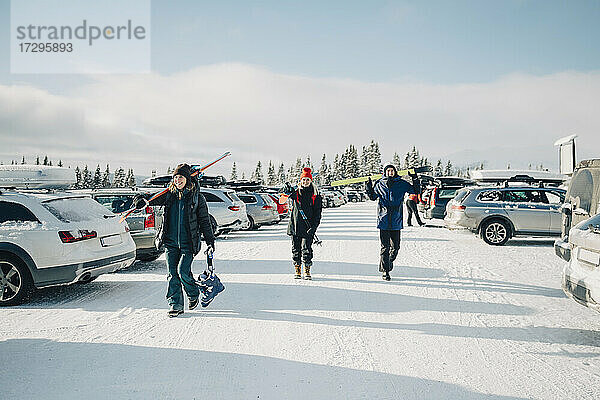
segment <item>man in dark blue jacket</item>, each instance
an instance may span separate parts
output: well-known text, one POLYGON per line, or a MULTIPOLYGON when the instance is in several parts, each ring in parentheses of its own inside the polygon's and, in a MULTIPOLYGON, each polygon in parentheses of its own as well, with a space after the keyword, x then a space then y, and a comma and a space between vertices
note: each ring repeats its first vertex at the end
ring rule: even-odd
POLYGON ((389 273, 393 268, 393 262, 396 258, 400 247, 401 229, 403 229, 403 202, 406 193, 418 194, 418 180, 416 175, 411 175, 413 186, 403 179, 398 176, 396 166, 389 164, 384 167, 384 176, 374 184, 369 178, 366 188, 367 194, 372 201, 378 200, 378 205, 377 209, 378 215, 378 228, 380 232, 381 249, 379 270, 383 273, 383 279, 389 281, 391 278, 389 273))

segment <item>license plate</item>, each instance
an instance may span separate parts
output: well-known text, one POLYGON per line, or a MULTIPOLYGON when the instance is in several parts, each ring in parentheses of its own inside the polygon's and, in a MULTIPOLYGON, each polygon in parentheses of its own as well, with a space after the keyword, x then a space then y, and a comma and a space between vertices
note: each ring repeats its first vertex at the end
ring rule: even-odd
POLYGON ((122 239, 120 234, 116 235, 113 235, 101 238, 101 243, 103 247, 106 247, 116 245, 122 243, 122 239))
POLYGON ((578 254, 578 259, 585 262, 598 266, 600 263, 600 253, 593 252, 585 249, 580 248, 578 254))

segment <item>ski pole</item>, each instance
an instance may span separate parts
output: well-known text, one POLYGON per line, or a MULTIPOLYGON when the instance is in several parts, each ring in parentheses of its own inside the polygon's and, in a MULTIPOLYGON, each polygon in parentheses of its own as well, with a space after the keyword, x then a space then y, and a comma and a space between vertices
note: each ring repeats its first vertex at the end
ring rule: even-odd
MULTIPOLYGON (((224 154, 210 163, 205 165, 191 173, 192 177, 199 175, 200 177, 203 176, 202 172, 219 161, 227 157, 232 154, 229 152, 225 152, 224 154)), ((147 202, 148 203, 163 195, 168 192, 169 188, 167 188, 162 191, 152 196, 147 202)), ((122 223, 132 212, 136 210, 136 207, 133 207, 124 213, 126 214, 120 218, 119 223, 122 223)))

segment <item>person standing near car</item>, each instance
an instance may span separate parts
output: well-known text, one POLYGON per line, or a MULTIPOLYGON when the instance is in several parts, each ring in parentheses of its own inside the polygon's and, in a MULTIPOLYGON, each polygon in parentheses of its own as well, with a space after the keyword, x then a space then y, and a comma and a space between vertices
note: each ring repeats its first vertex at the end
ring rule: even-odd
POLYGON ((411 174, 413 185, 402 179, 398 175, 396 167, 392 164, 389 164, 384 167, 384 176, 374 184, 370 178, 367 183, 366 190, 368 197, 373 201, 378 200, 378 225, 381 245, 379 271, 383 273, 382 278, 387 281, 391 280, 390 272, 393 268, 393 263, 399 252, 401 236, 401 229, 403 229, 403 201, 406 193, 414 194, 419 192, 418 187, 419 183, 416 174, 411 174))
POLYGON ((191 175, 191 167, 187 164, 179 164, 174 171, 167 193, 149 202, 146 198, 152 194, 137 195, 135 201, 136 208, 141 209, 147 205, 164 206, 164 218, 163 223, 157 236, 158 246, 164 245, 166 249, 166 261, 168 269, 168 288, 166 296, 170 307, 168 317, 175 317, 183 313, 184 308, 183 289, 186 293, 189 301, 189 309, 192 310, 198 306, 200 293, 199 288, 194 279, 191 269, 193 258, 200 252, 202 235, 210 251, 214 251, 215 245, 215 239, 210 220, 206 200, 199 190, 197 182, 191 175))
POLYGON ((315 233, 320 223, 322 212, 322 199, 315 186, 312 180, 312 172, 310 168, 304 168, 298 184, 298 188, 291 193, 289 197, 292 203, 292 208, 287 233, 292 239, 292 255, 295 271, 294 279, 301 279, 301 263, 304 262, 304 278, 308 280, 312 280, 311 272, 313 253, 312 246, 315 233))
POLYGON ((425 225, 420 218, 418 211, 417 205, 418 195, 416 194, 409 194, 405 203, 407 208, 407 225, 412 227, 412 219, 413 213, 419 226, 425 225))

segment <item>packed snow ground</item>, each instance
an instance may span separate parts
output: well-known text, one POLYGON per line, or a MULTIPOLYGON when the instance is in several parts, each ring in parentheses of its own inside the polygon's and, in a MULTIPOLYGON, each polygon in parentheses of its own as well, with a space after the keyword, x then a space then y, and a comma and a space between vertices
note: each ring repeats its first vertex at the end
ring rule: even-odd
MULTIPOLYGON (((389 283, 382 280, 377 269, 379 246, 374 203, 363 203, 326 210, 318 234, 325 244, 315 248, 314 281, 293 280, 289 239, 285 234, 285 223, 251 232, 238 232, 217 240, 216 269, 227 289, 206 309, 199 308, 174 319, 167 318, 165 256, 153 263, 137 263, 125 271, 103 276, 90 284, 44 289, 27 305, 0 309, 0 360, 3 382, 0 388, 0 398, 237 399, 591 399, 600 397, 600 315, 566 298, 560 289, 561 261, 553 254, 552 239, 514 239, 503 247, 490 247, 472 234, 433 227, 407 227, 403 232, 402 247, 389 283)), ((202 271, 205 262, 199 255, 193 265, 196 275, 202 271)))

